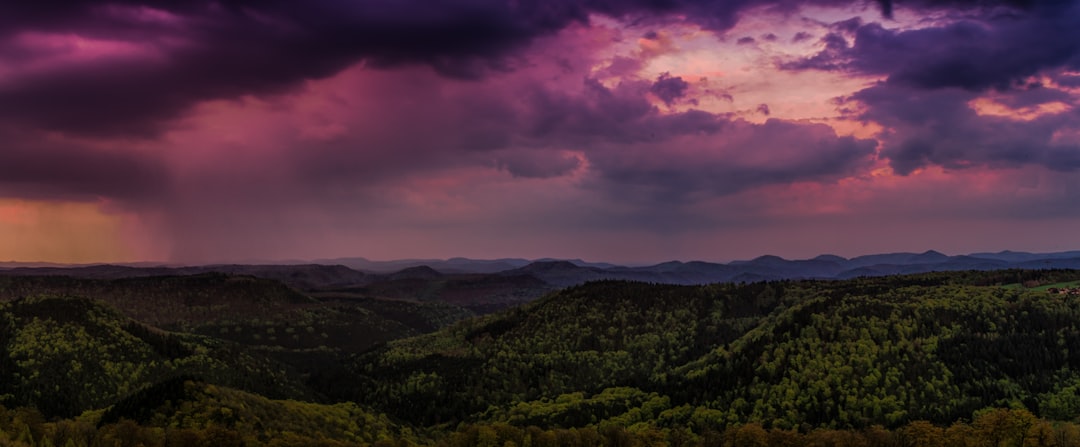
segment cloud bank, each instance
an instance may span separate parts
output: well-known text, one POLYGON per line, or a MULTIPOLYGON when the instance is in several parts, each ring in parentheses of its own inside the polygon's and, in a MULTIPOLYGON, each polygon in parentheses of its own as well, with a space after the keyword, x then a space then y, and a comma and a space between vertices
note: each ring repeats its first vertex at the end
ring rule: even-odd
MULTIPOLYGON (((536 1, 344 2, 321 0, 309 2, 216 2, 66 1, 62 7, 27 4, 0 5, 0 198, 31 208, 44 203, 87 203, 140 227, 137 253, 184 261, 360 255, 583 256, 633 258, 613 235, 643 241, 638 258, 707 257, 755 227, 758 254, 785 248, 767 236, 815 226, 820 236, 841 227, 858 234, 858 223, 890 214, 874 204, 885 199, 907 219, 962 218, 942 210, 999 199, 998 223, 1020 216, 1075 220, 1077 213, 1054 211, 1080 195, 1071 175, 1080 167, 1080 34, 1080 2, 922 2, 807 0, 536 1), (829 101, 802 99, 816 91, 836 92, 829 101)), ((857 255, 867 241, 835 242, 857 255)), ((969 216, 988 217, 977 209, 962 207, 969 216)))

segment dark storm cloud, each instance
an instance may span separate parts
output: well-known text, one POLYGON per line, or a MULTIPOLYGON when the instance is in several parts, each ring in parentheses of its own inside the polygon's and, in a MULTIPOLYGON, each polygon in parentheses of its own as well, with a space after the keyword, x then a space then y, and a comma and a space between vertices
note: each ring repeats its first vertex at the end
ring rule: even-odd
POLYGON ((915 9, 944 8, 987 9, 993 9, 1004 6, 1020 10, 1029 9, 1037 5, 1049 2, 1037 0, 916 0, 903 0, 899 1, 889 0, 877 0, 881 12, 884 17, 891 19, 896 6, 915 9))
POLYGON ((1023 9, 1005 13, 997 10, 987 11, 982 15, 973 15, 947 25, 902 31, 887 29, 877 22, 854 27, 852 23, 843 22, 838 27, 855 37, 850 48, 841 36, 831 35, 824 38, 825 49, 815 56, 784 66, 790 69, 842 69, 860 73, 887 76, 888 82, 928 89, 958 87, 971 90, 1006 89, 1015 86, 1025 78, 1044 70, 1060 67, 1080 68, 1080 7, 1080 2, 1036 2, 1023 9))
POLYGON ((0 119, 44 128, 82 134, 154 136, 197 101, 284 92, 305 80, 329 77, 359 60, 375 67, 417 63, 429 65, 448 77, 477 78, 491 72, 515 69, 515 52, 537 37, 549 35, 573 23, 587 23, 590 13, 630 19, 643 19, 675 15, 714 31, 727 31, 745 9, 762 5, 791 10, 800 4, 845 5, 851 0, 663 0, 610 1, 606 0, 466 0, 342 1, 328 0, 272 2, 250 0, 210 1, 69 0, 46 2, 4 2, 0 8, 0 63, 24 64, 44 55, 43 50, 22 48, 14 39, 29 32, 135 43, 154 53, 152 57, 99 60, 16 77, 0 84, 0 119))
MULTIPOLYGON (((877 142, 838 136, 829 126, 772 119, 759 125, 728 115, 696 110, 662 111, 648 100, 655 82, 630 80, 611 86, 586 77, 580 90, 572 91, 540 85, 525 86, 514 84, 497 88, 458 82, 460 90, 446 91, 431 102, 418 102, 406 107, 385 110, 374 122, 367 121, 376 134, 360 129, 362 137, 305 146, 305 150, 295 152, 289 165, 299 170, 303 184, 336 192, 360 185, 414 177, 444 169, 473 166, 495 167, 519 178, 548 178, 580 173, 590 187, 625 202, 651 205, 685 203, 767 185, 806 181, 829 181, 855 173, 872 161, 877 142)), ((396 102, 398 88, 390 85, 376 89, 379 95, 367 98, 375 103, 396 102)), ((424 78, 404 79, 388 77, 386 82, 414 86, 424 78)))
POLYGON ((666 104, 670 105, 679 99, 686 95, 690 85, 679 76, 672 76, 666 72, 659 76, 656 82, 650 87, 650 91, 663 101, 666 104))
MULTIPOLYGON (((476 83, 457 83, 457 89, 448 89, 437 95, 418 85, 436 89, 433 76, 400 79, 391 77, 379 82, 387 84, 366 99, 378 104, 397 104, 401 106, 381 109, 379 115, 364 118, 368 126, 341 140, 320 143, 304 142, 305 150, 293 152, 291 164, 301 171, 305 183, 313 185, 384 181, 423 171, 495 161, 496 166, 518 177, 549 177, 561 175, 577 167, 580 160, 566 154, 565 150, 584 151, 587 157, 595 149, 669 140, 687 134, 714 134, 728 122, 728 117, 697 110, 665 114, 649 102, 648 95, 656 84, 645 81, 629 81, 610 88, 591 78, 584 78, 581 91, 570 93, 538 84, 514 85, 504 90, 476 83), (402 95, 426 101, 400 101, 402 95)), ((686 95, 677 88, 660 91, 674 100, 686 95)), ((661 81, 680 83, 681 79, 661 75, 661 81)))
POLYGON ((893 18, 893 4, 892 0, 877 0, 881 8, 882 15, 886 18, 893 18))
POLYGON ((863 24, 862 18, 854 17, 849 19, 830 24, 829 28, 837 32, 849 34, 853 33, 859 29, 863 24))
POLYGON ((1010 91, 1008 95, 1000 95, 996 97, 998 101, 1007 106, 1014 109, 1020 109, 1049 103, 1058 102, 1068 104, 1073 102, 1076 98, 1068 92, 1054 88, 1046 88, 1039 84, 1030 84, 1021 89, 1014 89, 1010 91))
POLYGON ((741 121, 731 121, 713 138, 694 136, 660 144, 642 144, 635 147, 596 153, 591 160, 615 194, 636 196, 641 200, 672 204, 708 197, 728 195, 756 187, 805 181, 826 182, 847 176, 868 166, 877 145, 876 141, 837 136, 830 127, 819 124, 807 124, 771 119, 761 125, 741 121), (665 150, 665 144, 680 144, 680 150, 665 150))
POLYGON ((120 199, 129 202, 147 202, 157 199, 168 191, 169 175, 163 163, 155 157, 107 150, 67 141, 49 141, 48 137, 34 132, 7 130, 0 130, 0 138, 5 142, 0 154, 0 197, 13 197, 46 200, 95 200, 99 198, 120 199))
POLYGON ((1072 127, 1076 117, 1074 113, 1039 113, 1027 118, 1017 117, 1041 105, 1075 104, 1075 94, 1031 80, 1044 76, 1068 88, 1064 73, 1080 66, 1080 1, 1053 1, 1049 2, 1008 2, 984 5, 973 2, 952 2, 944 5, 977 5, 975 10, 946 23, 910 30, 889 30, 879 23, 840 22, 830 27, 835 31, 822 39, 823 49, 816 55, 782 66, 787 69, 840 70, 860 74, 883 76, 886 80, 853 95, 861 119, 877 122, 890 131, 884 133, 881 156, 888 159, 895 172, 905 175, 925 166, 936 165, 951 169, 975 167, 1015 167, 1037 164, 1055 170, 1070 171, 1080 168, 1080 148, 1058 136, 1072 127), (995 101, 1017 116, 1003 116, 999 113, 979 114, 972 101, 995 101))
MULTIPOLYGON (((595 13, 630 19, 676 14, 713 31, 727 31, 745 9, 763 5, 794 10, 800 3, 823 5, 850 4, 847 0, 809 0, 805 2, 762 0, 517 1, 453 0, 263 2, 159 1, 65 1, 0 3, 0 62, 21 68, 48 57, 69 54, 73 48, 27 45, 20 37, 51 34, 130 43, 144 53, 81 60, 75 65, 12 72, 0 82, 0 123, 78 135, 154 137, 198 101, 285 92, 308 80, 328 77, 361 60, 375 68, 425 63, 444 77, 471 78, 518 68, 515 53, 540 36, 550 35, 595 13)), ((628 82, 611 88, 588 78, 583 96, 569 96, 538 88, 531 92, 499 91, 462 99, 456 104, 427 105, 387 124, 386 131, 329 144, 304 143, 305 153, 297 156, 298 171, 312 179, 369 176, 374 180, 419 167, 492 160, 491 154, 515 145, 560 150, 588 148, 586 155, 599 175, 616 185, 639 178, 675 195, 705 190, 724 193, 768 183, 830 178, 847 172, 868 154, 871 142, 838 137, 811 125, 752 124, 697 110, 662 114, 645 99, 649 91, 668 103, 687 97, 686 82, 675 76, 651 82, 628 82), (687 144, 703 150, 723 143, 720 133, 735 132, 753 148, 765 130, 783 129, 791 141, 771 141, 770 147, 798 163, 778 169, 759 163, 694 162, 694 156, 660 170, 648 166, 663 144, 687 144), (809 155, 814 149, 824 151, 832 171, 809 155), (662 174, 690 169, 686 181, 662 174), (632 157, 615 163, 618 147, 632 157), (812 141, 804 152, 794 151, 802 140, 812 141), (400 132, 413 125, 431 132, 400 132), (524 108, 509 104, 523 100, 524 108)), ((1034 7, 1022 16, 987 19, 993 26, 965 40, 963 29, 940 31, 961 43, 944 42, 938 55, 907 48, 934 40, 915 31, 897 33, 866 25, 855 28, 856 42, 851 49, 839 34, 826 37, 827 59, 864 72, 897 72, 897 79, 922 79, 902 70, 910 62, 912 73, 924 73, 953 56, 1000 60, 1023 45, 1009 40, 1026 30, 1039 35, 1016 40, 1033 44, 1050 40, 1040 33, 1058 32, 1057 44, 1020 55, 1017 66, 1062 64, 1076 40, 1067 20, 1076 7, 1034 7), (989 54, 959 55, 977 38, 990 37, 989 54), (1037 33, 1032 22, 1055 25, 1037 33)), ((37 185, 53 194, 107 195, 117 197, 159 193, 167 176, 154 159, 91 148, 11 148, 3 153, 5 185, 37 185), (64 167, 49 167, 48 157, 68 159, 64 167)), ((553 176, 575 168, 572 159, 559 157, 509 158, 496 163, 517 176, 553 176)), ((427 100, 413 86, 402 94, 427 100)), ((1000 73, 1027 73, 1026 69, 1006 68, 1000 73)))
POLYGON ((654 84, 646 82, 623 82, 611 88, 605 86, 595 79, 588 78, 584 80, 585 87, 583 95, 568 95, 546 89, 536 89, 529 95, 529 111, 523 122, 522 136, 530 140, 540 142, 553 142, 570 147, 587 147, 592 144, 601 142, 623 144, 668 140, 684 134, 712 134, 720 130, 728 121, 728 116, 696 110, 675 113, 663 114, 647 100, 646 94, 654 84))
MULTIPOLYGON (((1075 113, 1049 113, 1026 120, 990 115, 980 115, 968 104, 979 95, 964 89, 938 90, 932 93, 911 86, 883 83, 856 93, 852 98, 867 107, 861 118, 877 122, 893 130, 884 139, 884 145, 881 155, 888 158, 893 169, 901 175, 907 175, 916 169, 935 164, 952 170, 976 167, 1016 167, 1033 164, 1060 171, 1074 171, 1080 168, 1080 145, 1054 138, 1057 132, 1070 126, 1077 118, 1075 113)), ((1043 97, 1057 98, 1057 94, 1043 97)))
POLYGON ((523 2, 515 9, 502 2, 315 2, 233 2, 222 5, 215 2, 149 3, 178 17, 165 24, 131 18, 140 11, 117 12, 119 6, 139 6, 134 2, 107 3, 75 2, 43 8, 7 3, 0 8, 1 26, 9 38, 21 31, 75 33, 101 39, 117 39, 148 44, 165 57, 96 61, 72 69, 35 73, 0 85, 0 116, 48 128, 80 133, 152 135, 165 120, 175 117, 197 100, 281 92, 303 80, 329 76, 362 59, 376 66, 415 62, 429 64, 448 76, 472 77, 488 69, 503 69, 508 62, 501 56, 536 36, 549 33, 585 16, 556 7, 545 9, 534 3, 523 2))
POLYGON ((820 52, 807 58, 781 64, 781 68, 791 70, 804 70, 808 69, 827 70, 833 70, 845 68, 847 59, 844 54, 850 49, 846 38, 838 33, 828 33, 818 41, 825 48, 820 52))
POLYGON ((521 117, 522 139, 534 147, 581 148, 600 187, 613 195, 653 203, 659 201, 680 202, 718 195, 725 195, 764 185, 809 181, 831 181, 866 167, 873 157, 877 141, 838 136, 829 126, 771 119, 760 125, 723 115, 696 110, 663 114, 643 96, 650 84, 626 82, 610 88, 586 79, 587 94, 579 98, 548 91, 537 91, 530 97, 530 112, 521 117))
POLYGON ((496 165, 501 169, 505 170, 515 177, 530 178, 548 178, 562 176, 579 167, 582 162, 574 155, 551 151, 519 150, 517 151, 507 151, 498 155, 496 159, 496 165))
POLYGON ((1055 77, 1055 81, 1063 86, 1068 87, 1080 87, 1080 75, 1074 74, 1064 74, 1055 77))

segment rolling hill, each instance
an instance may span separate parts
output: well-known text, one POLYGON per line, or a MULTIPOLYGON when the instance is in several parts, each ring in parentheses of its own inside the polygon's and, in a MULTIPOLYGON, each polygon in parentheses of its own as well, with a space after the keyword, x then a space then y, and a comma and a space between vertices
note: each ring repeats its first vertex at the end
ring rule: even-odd
POLYGON ((0 359, 0 404, 10 407, 33 405, 48 416, 73 416, 91 409, 106 407, 141 388, 178 375, 196 375, 215 382, 272 397, 312 400, 317 398, 289 368, 258 353, 235 344, 201 336, 164 331, 127 318, 116 311, 97 302, 82 298, 45 296, 21 299, 0 304, 0 359))
POLYGON ((792 279, 842 279, 945 271, 1080 268, 1080 252, 1043 253, 1005 252, 950 256, 931 250, 921 253, 888 253, 846 258, 834 255, 822 255, 803 260, 790 260, 768 255, 749 260, 725 263, 671 261, 653 265, 631 267, 574 260, 545 259, 530 261, 519 259, 476 260, 461 258, 434 260, 369 261, 362 258, 346 258, 319 261, 326 264, 276 264, 254 265, 231 264, 177 267, 95 265, 91 266, 29 266, 0 269, 0 276, 62 276, 87 279, 129 279, 138 277, 207 275, 214 273, 278 281, 307 295, 330 294, 334 296, 447 303, 481 315, 525 303, 557 289, 600 280, 621 280, 671 284, 700 285, 721 282, 743 283, 792 279))
MULTIPOLYGON (((375 299, 357 291, 303 292, 275 280, 223 274, 96 279, 49 276, 0 278, 0 415, 0 444, 39 445, 28 440, 94 445, 142 439, 145 445, 410 445, 568 445, 727 445, 742 436, 770 445, 905 445, 917 436, 983 439, 987 445, 1050 445, 1028 440, 1057 439, 1055 446, 1080 444, 1080 318, 1080 296, 1051 292, 1048 287, 1080 281, 1080 270, 1013 270, 923 273, 838 280, 793 280, 685 285, 602 279, 558 290, 525 304, 477 317, 436 297, 428 301, 375 299)), ((453 281, 526 278, 550 285, 532 274, 557 276, 583 267, 553 260, 504 275, 450 275, 419 267, 384 282, 406 288, 441 280, 444 295, 453 281)), ((786 265, 784 259, 749 260, 757 265, 786 265)), ((665 264, 668 273, 688 264, 665 264)))
POLYGON ((591 395, 622 387, 662 396, 669 410, 686 408, 673 422, 718 427, 753 422, 785 429, 805 427, 862 428, 877 424, 893 428, 918 419, 947 424, 987 407, 1021 405, 1045 415, 1068 419, 1080 416, 1070 397, 1080 378, 1080 302, 1042 292, 1006 288, 994 284, 1010 274, 964 272, 832 281, 771 282, 742 285, 683 286, 604 281, 565 289, 526 306, 481 319, 466 321, 439 332, 394 342, 358 357, 351 373, 362 378, 354 395, 382 410, 420 424, 478 420, 513 411, 519 405, 574 393, 591 395))

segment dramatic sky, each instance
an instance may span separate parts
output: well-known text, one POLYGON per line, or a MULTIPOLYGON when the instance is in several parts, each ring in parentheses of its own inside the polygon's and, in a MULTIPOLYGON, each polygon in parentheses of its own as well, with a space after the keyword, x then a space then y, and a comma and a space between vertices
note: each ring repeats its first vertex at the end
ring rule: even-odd
POLYGON ((1080 248, 1080 0, 279 0, 70 0, 0 3, 0 261, 112 262, 146 260, 192 263, 266 259, 465 257, 555 257, 628 262, 680 259, 727 260, 774 254, 791 258, 935 249, 949 253, 1002 249, 1048 251, 1080 248))

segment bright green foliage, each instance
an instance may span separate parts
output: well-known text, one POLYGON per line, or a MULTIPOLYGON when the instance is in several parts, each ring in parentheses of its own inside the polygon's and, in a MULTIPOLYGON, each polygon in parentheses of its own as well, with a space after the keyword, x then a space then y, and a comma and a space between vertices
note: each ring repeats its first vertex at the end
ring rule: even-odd
POLYGON ((993 287, 944 285, 900 287, 866 293, 852 290, 824 295, 798 304, 774 316, 732 345, 722 348, 681 372, 683 390, 699 390, 704 399, 694 401, 715 408, 726 408, 730 422, 753 420, 784 427, 816 426, 861 427, 876 423, 894 426, 920 418, 944 424, 967 416, 981 407, 1019 402, 1033 408, 1054 407, 1055 417, 1070 419, 1077 417, 1066 393, 1051 391, 1080 379, 1080 357, 1069 354, 1080 350, 1080 303, 1037 292, 1008 291, 993 287))
POLYGON ((636 423, 654 420, 659 414, 659 410, 667 409, 670 405, 669 400, 654 393, 644 393, 636 388, 608 388, 597 394, 587 397, 581 392, 562 395, 552 399, 544 399, 537 401, 519 403, 505 411, 492 411, 482 417, 485 421, 504 421, 517 426, 562 427, 575 427, 591 425, 603 422, 614 423, 624 426, 630 426, 636 423))
POLYGON ((364 410, 353 402, 326 405, 290 400, 273 400, 251 393, 181 378, 157 385, 117 404, 113 409, 124 408, 118 412, 108 411, 101 419, 101 423, 113 423, 130 419, 144 425, 185 429, 205 430, 217 425, 263 442, 290 434, 302 435, 306 438, 325 438, 353 442, 374 442, 379 439, 412 435, 384 417, 364 410))
POLYGON ((220 383, 260 392, 272 396, 304 398, 310 395, 277 364, 213 339, 165 332, 138 324, 99 304, 79 298, 37 297, 0 304, 0 319, 10 322, 0 338, 0 404, 11 406, 33 405, 49 416, 71 416, 89 409, 104 407, 150 384, 181 374, 195 375, 220 383))
MULTIPOLYGON (((148 277, 102 280, 56 276, 0 276, 0 302, 23 297, 48 296, 73 296, 95 300, 138 322, 124 325, 125 329, 152 345, 159 354, 171 359, 190 356, 172 335, 162 336, 163 331, 139 328, 154 327, 177 333, 195 334, 214 338, 219 346, 243 345, 242 352, 283 364, 271 367, 263 365, 261 369, 290 370, 290 374, 302 379, 340 368, 341 359, 350 354, 361 352, 388 341, 433 331, 472 315, 470 311, 442 302, 415 302, 378 299, 345 292, 319 292, 314 299, 276 281, 245 276, 209 273, 200 275, 148 277)), ((277 393, 276 397, 305 397, 306 393, 293 393, 294 384, 289 392, 277 393)), ((221 364, 215 364, 216 374, 229 374, 221 364)), ((189 361, 183 366, 190 371, 200 366, 189 361)), ((251 384, 226 382, 254 390, 251 384)))

